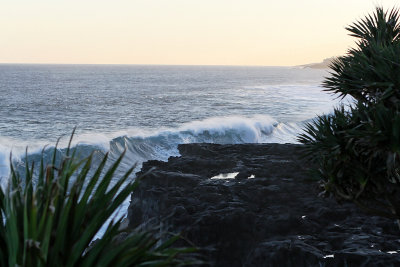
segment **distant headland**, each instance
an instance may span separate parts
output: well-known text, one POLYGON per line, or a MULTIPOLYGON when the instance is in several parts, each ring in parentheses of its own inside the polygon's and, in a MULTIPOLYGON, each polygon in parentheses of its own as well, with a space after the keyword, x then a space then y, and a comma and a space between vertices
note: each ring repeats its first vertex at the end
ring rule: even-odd
POLYGON ((336 57, 325 58, 322 62, 317 63, 313 63, 302 65, 298 65, 297 67, 305 68, 322 69, 329 68, 329 66, 336 57))

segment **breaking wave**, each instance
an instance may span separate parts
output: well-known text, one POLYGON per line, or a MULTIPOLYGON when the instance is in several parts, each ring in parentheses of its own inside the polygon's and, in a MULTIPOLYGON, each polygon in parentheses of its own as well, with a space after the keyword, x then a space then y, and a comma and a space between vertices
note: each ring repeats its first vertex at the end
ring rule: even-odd
MULTIPOLYGON (((245 117, 232 116, 226 117, 216 117, 183 124, 176 128, 170 128, 155 130, 130 129, 123 132, 117 132, 110 134, 86 133, 74 136, 73 146, 77 148, 80 156, 87 156, 92 153, 98 154, 100 159, 103 154, 108 151, 111 160, 119 156, 122 151, 127 150, 122 166, 130 167, 134 163, 141 163, 151 159, 166 160, 171 156, 179 156, 177 148, 178 144, 195 143, 239 144, 244 143, 296 143, 295 137, 301 130, 301 123, 281 123, 266 115, 255 115, 257 116, 245 117)), ((29 159, 35 161, 40 159, 42 152, 45 159, 50 159, 54 151, 54 144, 48 144, 44 141, 36 141, 32 144, 15 140, 0 137, 0 177, 8 177, 11 151, 13 155, 13 161, 19 165, 23 164, 25 156, 25 148, 29 146, 29 159)), ((58 153, 62 153, 68 142, 68 138, 63 138, 59 145, 58 153)))
MULTIPOLYGON (((126 151, 125 156, 115 177, 113 183, 117 181, 122 174, 136 163, 136 171, 140 170, 142 162, 153 159, 166 161, 171 156, 179 156, 178 145, 188 143, 207 143, 230 144, 253 143, 296 143, 296 136, 301 130, 302 123, 281 123, 268 116, 262 115, 248 117, 239 117, 235 116, 225 117, 218 117, 186 123, 176 128, 155 130, 131 129, 124 132, 116 132, 111 134, 85 133, 74 136, 72 147, 77 148, 77 155, 84 157, 93 154, 93 164, 99 163, 105 153, 109 150, 109 163, 113 162, 122 152, 126 151)), ((70 138, 62 138, 57 149, 43 141, 36 141, 31 144, 27 141, 16 140, 0 137, 0 185, 4 187, 8 181, 11 151, 14 166, 23 173, 25 162, 26 147, 29 147, 28 154, 29 161, 39 162, 42 156, 49 163, 55 150, 59 156, 64 153, 70 138)), ((117 216, 125 216, 130 200, 126 199, 117 212, 117 216)), ((101 237, 105 229, 104 226, 95 237, 101 237)))

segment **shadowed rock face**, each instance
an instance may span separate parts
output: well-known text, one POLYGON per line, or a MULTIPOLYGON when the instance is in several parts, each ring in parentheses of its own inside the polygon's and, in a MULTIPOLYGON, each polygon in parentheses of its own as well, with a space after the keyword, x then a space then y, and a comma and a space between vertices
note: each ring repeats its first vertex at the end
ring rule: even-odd
POLYGON ((251 144, 237 145, 190 144, 178 146, 182 157, 171 157, 168 162, 152 161, 144 163, 141 173, 155 167, 153 171, 142 180, 139 187, 132 196, 128 216, 131 227, 149 223, 160 225, 162 231, 181 233, 184 237, 200 247, 212 266, 345 266, 400 266, 400 232, 393 221, 363 214, 351 203, 338 204, 334 199, 318 197, 320 190, 318 183, 310 179, 308 164, 299 158, 300 145, 286 144, 251 144), (218 174, 235 173, 235 178, 227 179, 210 179, 218 174), (387 253, 397 250, 397 254, 387 253))

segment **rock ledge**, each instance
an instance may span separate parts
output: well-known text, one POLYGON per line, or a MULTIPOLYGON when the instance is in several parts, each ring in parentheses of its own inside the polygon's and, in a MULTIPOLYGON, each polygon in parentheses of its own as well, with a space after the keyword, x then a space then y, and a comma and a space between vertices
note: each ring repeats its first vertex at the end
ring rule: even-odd
POLYGON ((309 165, 299 157, 300 145, 286 144, 253 144, 231 145, 203 144, 188 144, 178 146, 181 157, 171 157, 168 162, 150 161, 143 164, 142 173, 154 167, 154 170, 142 180, 139 187, 132 196, 128 214, 130 228, 149 223, 160 225, 162 231, 181 233, 184 237, 200 247, 212 266, 346 266, 400 266, 400 233, 393 221, 363 214, 351 203, 338 204, 334 199, 318 197, 320 190, 318 183, 310 178, 309 165), (216 176, 228 173, 236 177, 227 179, 210 179, 216 176))

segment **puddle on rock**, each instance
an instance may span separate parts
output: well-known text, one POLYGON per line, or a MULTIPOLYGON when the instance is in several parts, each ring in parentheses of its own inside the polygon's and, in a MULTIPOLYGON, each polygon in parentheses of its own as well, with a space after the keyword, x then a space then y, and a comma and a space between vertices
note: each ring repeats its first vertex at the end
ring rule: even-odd
POLYGON ((224 173, 211 177, 211 179, 234 179, 236 176, 237 174, 238 176, 239 172, 234 172, 232 173, 224 173))
POLYGON ((332 255, 326 255, 322 257, 324 258, 334 258, 334 254, 330 254, 332 255))

